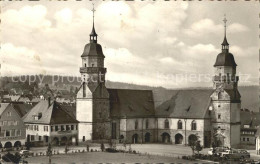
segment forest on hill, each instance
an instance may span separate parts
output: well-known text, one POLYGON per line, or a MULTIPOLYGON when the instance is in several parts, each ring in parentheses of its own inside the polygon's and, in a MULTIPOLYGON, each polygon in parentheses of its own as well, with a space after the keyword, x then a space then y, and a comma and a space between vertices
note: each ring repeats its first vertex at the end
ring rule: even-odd
MULTIPOLYGON (((80 85, 81 81, 80 77, 67 76, 51 75, 24 75, 26 76, 6 77, 0 77, 0 89, 5 91, 9 91, 13 90, 20 91, 22 93, 26 92, 27 93, 39 94, 39 91, 47 85, 51 90, 55 90, 57 91, 62 90, 63 92, 67 90, 67 94, 71 94, 74 98, 77 90, 80 85)), ((196 89, 201 90, 208 90, 213 88, 192 88, 172 89, 168 89, 161 87, 157 87, 142 85, 133 84, 129 83, 115 82, 107 80, 106 83, 106 88, 128 89, 149 90, 153 90, 154 98, 158 100, 169 100, 173 94, 177 90, 192 90, 196 89)), ((258 112, 260 107, 259 98, 259 86, 239 86, 239 91, 241 95, 242 104, 242 108, 245 108, 253 111, 258 112)))

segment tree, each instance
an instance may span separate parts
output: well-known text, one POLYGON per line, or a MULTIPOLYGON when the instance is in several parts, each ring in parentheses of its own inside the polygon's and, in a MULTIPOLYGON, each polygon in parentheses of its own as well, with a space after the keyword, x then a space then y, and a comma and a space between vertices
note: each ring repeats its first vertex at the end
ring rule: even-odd
POLYGON ((201 145, 199 139, 196 143, 195 149, 199 155, 199 152, 203 149, 201 145))
POLYGON ((189 146, 190 146, 192 150, 192 154, 194 155, 194 153, 196 150, 199 155, 199 152, 203 149, 201 145, 199 140, 199 136, 197 134, 196 137, 192 137, 189 141, 189 146))

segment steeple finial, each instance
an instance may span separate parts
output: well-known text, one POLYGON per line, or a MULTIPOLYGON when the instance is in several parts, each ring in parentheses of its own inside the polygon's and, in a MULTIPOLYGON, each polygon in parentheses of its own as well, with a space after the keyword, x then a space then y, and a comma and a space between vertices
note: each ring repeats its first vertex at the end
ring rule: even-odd
POLYGON ((224 39, 222 45, 221 43, 222 47, 222 51, 228 52, 229 46, 229 42, 228 44, 226 36, 226 32, 227 24, 226 26, 227 19, 226 18, 226 14, 224 14, 224 21, 223 19, 224 25, 224 39))
POLYGON ((94 15, 95 11, 96 11, 94 7, 94 3, 92 3, 93 7, 91 11, 93 12, 93 24, 92 31, 90 35, 90 42, 93 43, 97 43, 97 36, 98 36, 95 31, 94 22, 94 15))
POLYGON ((226 14, 224 14, 224 21, 223 19, 224 25, 224 32, 226 38, 226 26, 227 28, 226 24, 227 20, 226 18, 226 14))
POLYGON ((95 11, 94 3, 92 3, 93 7, 91 11, 93 12, 93 27, 94 25, 94 14, 96 10, 95 11))

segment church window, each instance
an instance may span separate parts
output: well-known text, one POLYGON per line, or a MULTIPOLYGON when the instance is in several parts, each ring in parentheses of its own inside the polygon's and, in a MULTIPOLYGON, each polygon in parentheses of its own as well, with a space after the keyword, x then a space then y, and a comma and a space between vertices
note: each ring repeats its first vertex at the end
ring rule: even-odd
POLYGON ((138 121, 136 119, 135 124, 135 129, 138 129, 138 121))
POLYGON ((85 67, 87 67, 86 63, 85 62, 85 67))
POLYGON ((164 123, 164 127, 165 129, 169 129, 169 122, 167 118, 164 123))
POLYGON ((149 127, 149 121, 150 120, 146 119, 146 129, 150 128, 149 127))
POLYGON ((218 119, 221 119, 221 114, 218 114, 218 119))
POLYGON ((177 126, 178 129, 182 129, 182 122, 183 121, 179 120, 177 126))
POLYGON ((196 120, 193 120, 191 126, 191 130, 197 130, 197 125, 195 121, 196 120))
POLYGON ((94 64, 92 64, 92 67, 94 67, 94 64))

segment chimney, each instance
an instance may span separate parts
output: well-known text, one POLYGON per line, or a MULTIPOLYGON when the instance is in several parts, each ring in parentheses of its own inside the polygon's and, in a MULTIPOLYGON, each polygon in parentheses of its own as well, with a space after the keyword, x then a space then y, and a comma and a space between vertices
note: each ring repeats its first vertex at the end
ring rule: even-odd
POLYGON ((48 106, 52 105, 51 104, 51 97, 48 97, 48 106))

